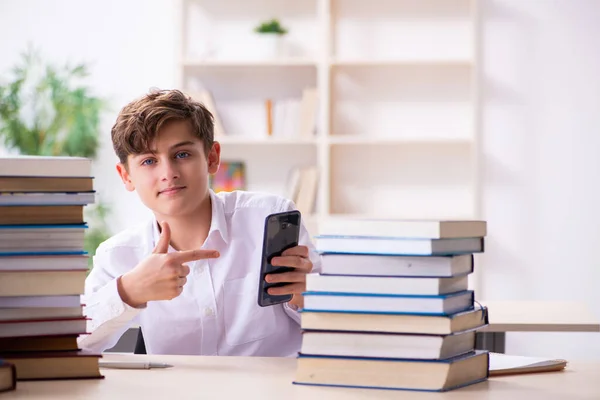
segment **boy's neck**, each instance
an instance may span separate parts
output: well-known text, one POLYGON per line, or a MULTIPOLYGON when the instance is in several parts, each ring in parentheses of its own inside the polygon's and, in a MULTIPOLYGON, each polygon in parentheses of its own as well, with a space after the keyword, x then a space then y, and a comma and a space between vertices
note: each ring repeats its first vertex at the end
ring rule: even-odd
POLYGON ((171 231, 171 246, 176 250, 181 251, 199 249, 204 243, 208 235, 210 229, 212 217, 212 207, 210 195, 207 193, 205 200, 200 205, 198 209, 189 215, 181 216, 176 218, 170 217, 164 217, 159 221, 163 220, 168 223, 171 231))

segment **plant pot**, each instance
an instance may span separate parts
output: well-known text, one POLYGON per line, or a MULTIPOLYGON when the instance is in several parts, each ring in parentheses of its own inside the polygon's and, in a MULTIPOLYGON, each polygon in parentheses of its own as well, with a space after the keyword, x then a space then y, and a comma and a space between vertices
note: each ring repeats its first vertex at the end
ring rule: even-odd
POLYGON ((254 40, 255 44, 252 53, 256 59, 270 59, 277 58, 283 56, 283 40, 282 35, 274 33, 262 33, 256 35, 256 40, 254 40))

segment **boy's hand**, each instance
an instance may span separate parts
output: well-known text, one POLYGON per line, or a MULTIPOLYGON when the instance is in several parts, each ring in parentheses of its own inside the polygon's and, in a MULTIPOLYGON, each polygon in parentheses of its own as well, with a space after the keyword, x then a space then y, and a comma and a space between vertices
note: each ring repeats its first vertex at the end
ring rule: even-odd
POLYGON ((268 289, 268 293, 272 295, 283 295, 292 294, 293 296, 289 303, 299 308, 303 307, 303 293, 306 288, 306 275, 312 271, 313 265, 309 257, 308 247, 304 246, 297 246, 286 250, 278 257, 274 257, 271 261, 272 266, 280 266, 291 267, 295 269, 294 271, 272 274, 268 274, 265 278, 266 282, 271 283, 289 282, 289 284, 279 287, 273 287, 268 289))
POLYGON ((117 282, 118 291, 123 301, 133 307, 138 307, 150 301, 157 300, 170 300, 180 295, 187 280, 187 276, 191 270, 184 263, 196 260, 219 257, 218 251, 210 250, 195 250, 181 251, 168 253, 170 238, 170 229, 167 223, 163 223, 161 236, 152 254, 137 265, 134 269, 120 277, 117 282))

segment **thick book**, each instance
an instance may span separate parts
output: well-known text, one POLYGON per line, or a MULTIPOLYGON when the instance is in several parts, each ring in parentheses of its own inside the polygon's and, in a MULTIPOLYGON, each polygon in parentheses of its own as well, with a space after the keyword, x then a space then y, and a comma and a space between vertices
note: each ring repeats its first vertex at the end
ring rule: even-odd
POLYGON ((37 193, 42 192, 46 193, 81 192, 92 192, 94 189, 94 177, 77 178, 65 177, 29 177, 7 176, 0 176, 0 191, 5 192, 33 192, 37 193))
POLYGON ((489 357, 487 351, 476 351, 453 358, 440 360, 424 360, 340 357, 306 355, 302 354, 298 355, 296 375, 293 384, 358 388, 424 391, 448 391, 487 380, 489 376, 489 357))
POLYGON ((315 246, 318 252, 325 253, 366 254, 397 255, 411 255, 415 256, 422 255, 433 256, 440 255, 451 255, 480 253, 484 251, 484 238, 427 239, 379 237, 337 236, 331 236, 319 235, 315 237, 315 246))
POLYGON ((447 315, 428 315, 381 313, 334 312, 301 310, 301 329, 306 330, 325 330, 359 332, 379 332, 425 334, 434 334, 445 335, 478 328, 490 324, 486 307, 447 315))
POLYGON ((311 292, 363 293, 382 294, 413 295, 440 295, 464 291, 468 290, 468 275, 449 278, 425 277, 403 277, 369 276, 326 275, 314 273, 306 276, 306 291, 311 292))
POLYGON ((419 359, 445 359, 455 357, 475 350, 475 330, 445 335, 380 333, 374 332, 313 331, 303 331, 301 353, 313 355, 372 358, 419 359))
POLYGON ((16 308, 0 308, 0 321, 14 321, 50 319, 78 318, 83 317, 83 311, 81 306, 77 306, 75 307, 40 307, 32 308, 28 307, 16 308))
POLYGON ((369 276, 398 276, 403 277, 416 276, 451 277, 472 273, 474 269, 473 255, 469 254, 450 256, 402 256, 355 254, 323 253, 321 257, 321 270, 323 274, 369 276))
POLYGON ((487 225, 486 221, 476 220, 444 220, 390 219, 361 219, 331 218, 324 221, 320 224, 320 233, 325 235, 358 236, 393 237, 422 238, 436 239, 447 238, 459 238, 482 237, 487 236, 487 225))
POLYGON ((17 381, 38 380, 82 379, 96 379, 105 377, 100 373, 99 364, 99 359, 101 355, 83 351, 72 352, 62 351, 55 352, 36 352, 8 353, 0 353, 0 357, 15 365, 17 373, 17 381))
POLYGON ((56 156, 18 155, 16 156, 10 156, 0 157, 0 176, 37 177, 86 177, 91 176, 92 163, 91 159, 82 157, 56 156))
POLYGON ((79 270, 50 270, 36 271, 6 270, 0 271, 0 296, 45 296, 56 295, 60 296, 69 295, 76 295, 84 293, 85 287, 85 281, 88 269, 81 269, 79 270))
MULTIPOLYGON (((64 253, 63 252, 83 251, 84 247, 85 234, 87 227, 86 223, 79 225, 37 225, 15 226, 0 226, 0 256, 4 254, 25 253, 54 252, 64 253)), ((0 211, 5 210, 0 208, 0 211)))
POLYGON ((0 338, 0 353, 29 352, 54 351, 76 351, 80 350, 77 340, 78 334, 70 335, 58 335, 36 336, 11 337, 7 338, 0 338))
POLYGON ((0 338, 19 337, 47 336, 50 335, 77 335, 87 333, 87 318, 81 318, 58 319, 36 320, 2 321, 0 321, 0 338))
POLYGON ((334 311, 384 313, 425 314, 436 315, 447 315, 472 309, 474 305, 474 294, 473 290, 443 295, 387 295, 358 293, 304 292, 304 309, 311 311, 334 311))
POLYGON ((52 224, 62 224, 66 225, 73 224, 84 224, 83 210, 84 206, 78 205, 61 205, 59 206, 49 205, 47 206, 2 206, 0 214, 0 225, 29 225, 52 224))
POLYGON ((15 365, 7 361, 0 359, 0 393, 15 390, 17 385, 16 370, 15 365))

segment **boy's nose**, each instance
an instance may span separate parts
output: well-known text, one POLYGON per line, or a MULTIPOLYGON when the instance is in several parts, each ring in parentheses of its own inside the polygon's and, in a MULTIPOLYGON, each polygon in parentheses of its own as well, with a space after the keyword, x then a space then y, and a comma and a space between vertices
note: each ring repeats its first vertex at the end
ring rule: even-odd
POLYGON ((163 162, 162 167, 163 165, 162 176, 162 180, 165 181, 176 179, 178 179, 180 176, 178 169, 174 163, 167 161, 168 162, 163 162))

